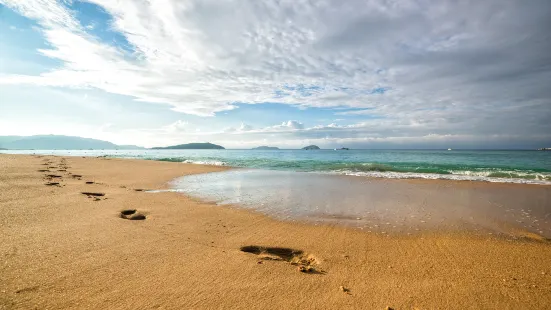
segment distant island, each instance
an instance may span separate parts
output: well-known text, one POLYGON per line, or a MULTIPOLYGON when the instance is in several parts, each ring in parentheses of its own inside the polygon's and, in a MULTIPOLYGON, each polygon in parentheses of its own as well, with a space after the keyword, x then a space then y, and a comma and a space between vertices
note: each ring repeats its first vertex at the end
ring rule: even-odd
POLYGON ((551 151, 551 148, 540 148, 537 150, 544 151, 551 151))
POLYGON ((264 146, 260 146, 258 147, 252 148, 252 150, 279 150, 279 148, 277 147, 264 146))
POLYGON ((95 139, 72 136, 54 135, 36 135, 32 136, 0 136, 0 145, 3 149, 12 150, 88 150, 92 149, 101 150, 117 150, 140 149, 145 149, 141 147, 133 145, 119 145, 106 141, 95 139))
POLYGON ((186 144, 183 144, 171 146, 163 147, 155 147, 151 149, 225 149, 225 148, 219 145, 214 144, 210 143, 190 143, 186 144))
POLYGON ((1 150, 7 150, 9 149, 1 148, 0 149, 1 150))
POLYGON ((301 148, 304 150, 319 150, 320 148, 318 146, 314 145, 310 145, 305 147, 301 148))

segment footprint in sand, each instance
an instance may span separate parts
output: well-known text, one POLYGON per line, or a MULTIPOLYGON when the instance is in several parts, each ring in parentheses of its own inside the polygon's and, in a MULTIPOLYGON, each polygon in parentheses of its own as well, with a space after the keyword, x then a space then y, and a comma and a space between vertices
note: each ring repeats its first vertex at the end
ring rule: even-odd
POLYGON ((120 212, 120 218, 126 219, 129 220, 145 220, 146 218, 146 216, 145 215, 141 213, 137 213, 137 210, 133 209, 128 209, 120 212))
POLYGON ((105 193, 97 192, 81 192, 81 194, 86 195, 90 197, 100 197, 105 196, 105 193))
MULTIPOLYGON (((81 194, 85 195, 89 198, 93 198, 94 201, 99 201, 102 199, 98 197, 102 197, 105 196, 105 193, 97 192, 81 192, 81 194)), ((103 198, 106 199, 108 198, 103 198)))
POLYGON ((297 270, 304 273, 323 274, 324 272, 315 268, 315 266, 319 264, 319 261, 313 256, 309 254, 306 254, 302 251, 289 248, 256 246, 252 245, 250 246, 244 246, 239 249, 243 252, 250 253, 257 255, 260 259, 258 263, 262 263, 262 260, 285 261, 293 265, 297 266, 297 270))
POLYGON ((48 181, 45 185, 50 186, 61 186, 59 182, 58 182, 53 181, 57 179, 61 180, 63 176, 51 174, 46 174, 44 178, 48 181))

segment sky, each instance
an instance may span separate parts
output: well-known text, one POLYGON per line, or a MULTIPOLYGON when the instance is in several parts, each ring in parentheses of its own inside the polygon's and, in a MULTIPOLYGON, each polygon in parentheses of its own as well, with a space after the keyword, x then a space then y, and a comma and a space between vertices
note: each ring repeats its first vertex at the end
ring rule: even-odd
POLYGON ((86 0, 0 0, 0 135, 62 134, 100 139, 119 144, 132 144, 149 147, 208 141, 230 148, 247 148, 262 145, 295 148, 315 143, 321 147, 382 148, 551 148, 551 0, 426 1, 422 0, 234 0, 86 0))

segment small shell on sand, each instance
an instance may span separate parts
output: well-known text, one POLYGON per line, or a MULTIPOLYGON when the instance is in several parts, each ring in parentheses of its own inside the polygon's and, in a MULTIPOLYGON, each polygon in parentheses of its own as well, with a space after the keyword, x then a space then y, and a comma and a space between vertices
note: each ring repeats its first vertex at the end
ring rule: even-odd
POLYGON ((351 290, 341 285, 339 288, 339 290, 345 293, 349 293, 350 291, 351 290))

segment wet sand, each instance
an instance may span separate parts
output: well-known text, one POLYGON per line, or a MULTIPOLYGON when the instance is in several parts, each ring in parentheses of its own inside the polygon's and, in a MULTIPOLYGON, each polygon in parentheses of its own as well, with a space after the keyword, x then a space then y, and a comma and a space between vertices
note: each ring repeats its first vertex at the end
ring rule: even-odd
MULTIPOLYGON (((164 162, 97 158, 9 155, 0 155, 0 258, 0 309, 220 309, 285 309, 300 308, 335 309, 384 309, 388 306, 399 309, 551 309, 551 243, 541 238, 523 238, 511 240, 490 235, 482 236, 459 231, 423 231, 411 236, 400 234, 388 236, 343 227, 332 224, 312 225, 279 221, 253 211, 209 204, 177 193, 168 192, 152 194, 143 190, 168 188, 167 182, 182 175, 219 171, 223 168, 164 162)), ((415 181, 404 181, 410 186, 417 186, 415 181)), ((448 183, 451 187, 472 186, 448 183)))
POLYGON ((227 171, 187 176, 177 179, 172 183, 175 190, 205 200, 223 204, 230 204, 258 211, 280 219, 289 220, 302 220, 315 223, 330 222, 381 234, 392 233, 411 234, 420 231, 468 231, 480 234, 495 234, 515 238, 523 231, 539 235, 543 238, 551 238, 551 186, 527 185, 461 181, 432 181, 382 179, 314 173, 249 169, 235 169, 227 171))

